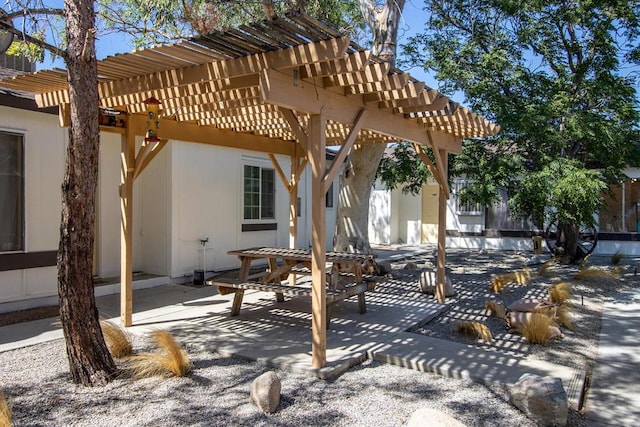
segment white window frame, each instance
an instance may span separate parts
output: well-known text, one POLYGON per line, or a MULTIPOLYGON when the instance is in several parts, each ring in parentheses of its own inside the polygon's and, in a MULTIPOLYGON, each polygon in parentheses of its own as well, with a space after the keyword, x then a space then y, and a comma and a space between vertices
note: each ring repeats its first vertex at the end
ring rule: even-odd
POLYGON ((243 223, 256 223, 275 222, 277 218, 277 180, 275 168, 271 165, 265 162, 255 161, 248 161, 245 159, 242 164, 241 183, 242 183, 241 190, 242 197, 241 202, 241 216, 243 223), (247 167, 258 168, 259 172, 260 187, 258 193, 258 214, 259 218, 246 218, 245 212, 246 206, 245 178, 246 179, 245 171, 247 167), (263 197, 263 170, 267 170, 272 173, 273 181, 273 192, 272 196, 273 210, 272 216, 267 217, 263 217, 263 205, 262 201, 263 197))
POLYGON ((469 185, 470 181, 466 180, 454 180, 455 209, 456 215, 461 216, 479 216, 483 215, 484 211, 484 207, 479 203, 474 203, 470 202, 463 204, 461 200, 460 194, 465 187, 469 185))

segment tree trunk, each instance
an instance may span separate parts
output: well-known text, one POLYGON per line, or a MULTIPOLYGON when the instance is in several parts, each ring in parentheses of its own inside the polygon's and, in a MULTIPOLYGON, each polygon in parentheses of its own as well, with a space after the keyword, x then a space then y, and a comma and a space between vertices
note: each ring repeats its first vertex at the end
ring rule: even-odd
POLYGON ((67 58, 70 104, 70 117, 69 142, 62 188, 62 209, 58 258, 58 289, 60 305, 60 316, 66 342, 71 375, 74 382, 87 386, 104 385, 114 377, 117 369, 105 343, 99 323, 99 317, 96 305, 92 278, 95 212, 95 196, 97 183, 99 144, 97 70, 94 43, 94 17, 93 0, 65 0, 66 37, 67 41, 67 58))
MULTIPOLYGON (((384 153, 386 144, 366 144, 354 147, 346 166, 341 187, 337 215, 336 229, 334 237, 334 249, 338 251, 346 251, 364 253, 371 253, 371 249, 368 236, 369 208, 369 200, 377 169, 384 153)), ((373 34, 372 53, 394 66, 396 55, 398 25, 405 0, 388 0, 383 8, 378 8, 374 0, 359 0, 359 5, 362 13, 373 34)))
POLYGON ((565 257, 570 263, 575 263, 581 260, 585 254, 578 250, 579 228, 576 224, 571 223, 569 224, 559 224, 558 229, 558 233, 556 245, 556 250, 557 254, 565 257))
POLYGON ((368 237, 369 201, 376 171, 385 149, 386 144, 365 144, 355 146, 344 169, 342 184, 339 195, 336 229, 334 240, 334 250, 341 251, 370 254, 371 250, 368 237))

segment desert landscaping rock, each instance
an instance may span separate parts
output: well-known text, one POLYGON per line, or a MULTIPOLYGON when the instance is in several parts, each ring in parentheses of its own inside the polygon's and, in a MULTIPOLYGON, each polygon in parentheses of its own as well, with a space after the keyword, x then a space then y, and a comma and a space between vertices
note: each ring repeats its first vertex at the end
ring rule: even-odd
POLYGON ((421 408, 414 412, 405 427, 464 427, 466 426, 451 416, 438 410, 429 408, 421 408))
MULTIPOLYGON (((420 272, 419 283, 420 292, 431 295, 435 295, 437 285, 436 272, 432 270, 423 270, 420 272)), ((454 296, 455 292, 451 278, 447 276, 445 280, 445 296, 448 297, 454 296)))
POLYGON ((512 403, 540 426, 545 426, 554 427, 567 425, 568 409, 567 395, 559 378, 547 377, 543 377, 533 374, 524 374, 517 383, 510 387, 510 402, 512 403))
POLYGON ((252 403, 265 413, 272 413, 276 411, 280 403, 281 391, 281 382, 275 372, 270 371, 261 375, 252 382, 250 392, 250 396, 252 403))

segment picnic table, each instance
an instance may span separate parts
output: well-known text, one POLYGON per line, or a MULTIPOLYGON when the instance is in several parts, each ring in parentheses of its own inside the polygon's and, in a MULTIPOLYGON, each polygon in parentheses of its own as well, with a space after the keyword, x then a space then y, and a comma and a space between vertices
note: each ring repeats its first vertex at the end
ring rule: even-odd
MULTIPOLYGON (((312 290, 308 283, 299 284, 296 279, 296 275, 309 275, 311 271, 311 250, 301 249, 260 247, 238 250, 233 250, 226 253, 239 257, 241 266, 238 278, 213 278, 206 281, 208 285, 217 286, 220 294, 235 293, 231 313, 232 317, 239 315, 245 289, 275 293, 277 302, 284 302, 284 295, 297 296, 311 296, 312 290), (268 268, 266 270, 251 274, 252 263, 266 260, 268 268)), ((369 255, 335 252, 327 252, 326 280, 327 326, 329 326, 333 305, 337 302, 357 295, 360 313, 366 313, 365 292, 376 287, 377 277, 371 275, 374 266, 373 257, 369 255)))

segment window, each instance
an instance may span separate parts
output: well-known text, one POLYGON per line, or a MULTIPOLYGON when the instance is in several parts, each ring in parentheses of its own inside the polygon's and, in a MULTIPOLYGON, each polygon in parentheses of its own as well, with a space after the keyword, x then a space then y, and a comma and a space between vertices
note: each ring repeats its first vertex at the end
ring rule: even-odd
POLYGON ((23 135, 6 132, 0 132, 0 252, 24 250, 24 170, 23 135))
POLYGON ((456 181, 454 184, 455 204, 456 213, 459 215, 482 215, 483 208, 481 204, 472 202, 462 203, 461 194, 468 185, 468 181, 456 181))
POLYGON ((325 196, 325 207, 328 208, 333 208, 334 206, 334 184, 332 183, 329 188, 325 196))
POLYGON ((274 169, 269 169, 256 166, 244 165, 244 219, 249 220, 275 219, 275 173, 274 169))

